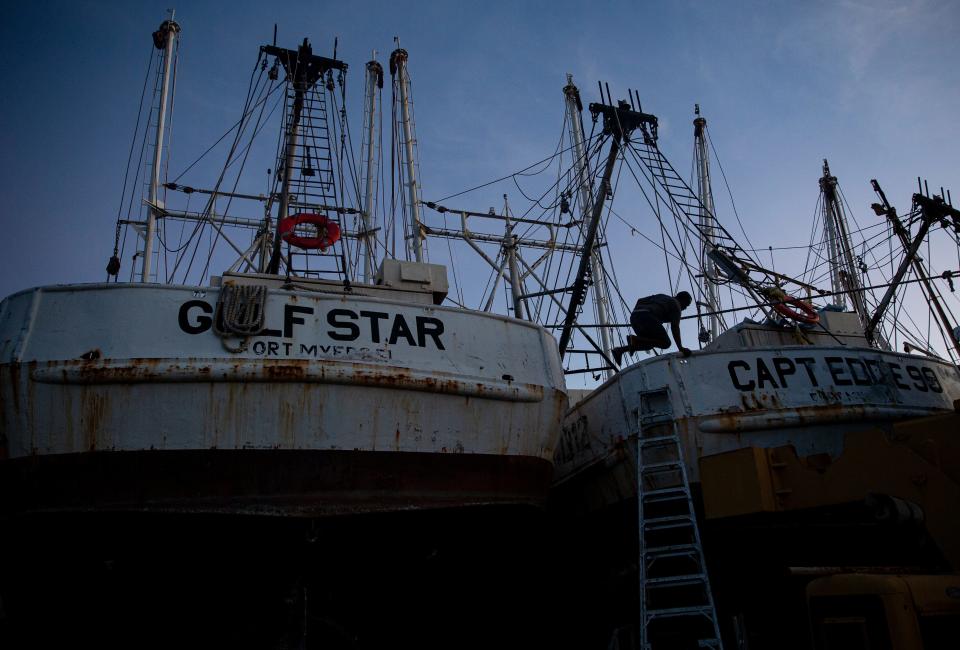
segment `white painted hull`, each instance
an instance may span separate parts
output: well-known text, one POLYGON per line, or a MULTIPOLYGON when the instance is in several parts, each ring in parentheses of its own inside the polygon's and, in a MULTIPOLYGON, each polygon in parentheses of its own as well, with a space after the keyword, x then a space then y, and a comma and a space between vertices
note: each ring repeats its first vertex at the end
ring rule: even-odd
MULTIPOLYGON (((6 299, 0 307, 0 410, 7 461, 99 453, 263 450, 321 452, 453 455, 524 459, 549 469, 566 400, 556 343, 545 331, 529 323, 482 313, 366 297, 272 290, 267 298, 265 333, 250 338, 239 353, 240 339, 222 340, 210 327, 218 290, 146 285, 55 286, 23 292, 6 299)), ((367 472, 366 462, 350 458, 354 471, 367 472)))
POLYGON ((876 426, 896 420, 952 411, 954 400, 960 398, 960 370, 942 360, 850 346, 802 345, 698 352, 687 360, 674 353, 651 358, 622 371, 568 411, 555 462, 558 482, 565 483, 591 469, 618 466, 617 487, 601 498, 611 502, 633 495, 634 440, 640 425, 641 393, 668 389, 666 403, 659 406, 670 413, 680 432, 690 480, 699 480, 699 458, 749 446, 766 447, 793 445, 801 456, 824 453, 836 458, 843 450, 843 430, 876 426))

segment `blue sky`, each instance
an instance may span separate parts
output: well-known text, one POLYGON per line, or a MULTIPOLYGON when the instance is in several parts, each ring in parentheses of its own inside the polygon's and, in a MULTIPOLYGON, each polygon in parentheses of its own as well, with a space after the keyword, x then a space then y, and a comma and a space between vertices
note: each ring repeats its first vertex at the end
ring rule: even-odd
MULTIPOLYGON (((587 101, 596 101, 596 80, 605 80, 618 98, 627 87, 638 89, 645 109, 661 117, 661 146, 680 171, 690 169, 693 103, 700 103, 750 239, 759 246, 806 243, 816 202, 821 159, 827 156, 859 221, 872 220, 870 178, 879 178, 892 202, 906 212, 918 174, 960 196, 960 131, 959 4, 948 0, 918 0, 911 2, 341 2, 181 2, 175 9, 183 29, 170 170, 178 173, 237 119, 258 46, 269 41, 276 22, 281 45, 293 46, 308 35, 318 53, 329 55, 335 35, 340 41, 339 57, 351 64, 351 120, 357 129, 361 116, 362 68, 375 48, 385 64, 396 35, 410 54, 425 199, 445 196, 524 167, 554 151, 563 123, 562 85, 572 72, 587 101)), ((100 281, 111 250, 121 183, 153 31, 165 15, 169 2, 30 2, 8 6, 0 30, 0 187, 3 196, 0 295, 41 284, 100 281)), ((628 263, 618 273, 628 295, 662 290, 658 276, 628 263)), ((512 182, 459 198, 456 206, 484 210, 508 191, 515 207, 523 202, 512 182)), ((214 178, 222 156, 183 180, 202 187, 214 178)), ((719 217, 733 225, 725 190, 717 187, 719 217)), ((943 268, 957 268, 955 252, 937 249, 943 268)), ((262 177, 254 176, 247 189, 262 191, 262 177)), ((638 207, 631 218, 645 219, 638 207)))

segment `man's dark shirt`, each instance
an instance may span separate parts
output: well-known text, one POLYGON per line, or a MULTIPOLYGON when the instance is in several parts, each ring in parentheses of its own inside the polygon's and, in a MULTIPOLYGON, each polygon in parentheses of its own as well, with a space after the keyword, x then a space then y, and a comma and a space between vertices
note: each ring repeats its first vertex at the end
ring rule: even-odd
POLYGON ((679 321, 681 317, 681 307, 678 301, 674 297, 663 294, 657 294, 641 298, 637 302, 634 308, 634 312, 639 311, 644 311, 648 312, 661 323, 671 323, 675 321, 679 321))

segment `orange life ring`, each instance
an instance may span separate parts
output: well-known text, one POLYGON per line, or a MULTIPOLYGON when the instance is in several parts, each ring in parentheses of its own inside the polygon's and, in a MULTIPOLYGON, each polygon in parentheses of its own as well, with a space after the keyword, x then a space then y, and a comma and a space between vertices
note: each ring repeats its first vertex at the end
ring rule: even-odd
POLYGON ((279 225, 279 235, 282 240, 287 242, 291 245, 303 249, 317 249, 324 250, 340 239, 341 232, 337 223, 320 214, 310 213, 300 213, 281 219, 279 225), (308 237, 295 235, 296 227, 302 224, 313 224, 319 233, 316 237, 308 237))
POLYGON ((791 296, 785 296, 777 303, 772 305, 773 309, 785 317, 807 324, 817 324, 820 319, 819 315, 810 303, 791 296), (788 305, 796 306, 798 310, 792 309, 788 305))

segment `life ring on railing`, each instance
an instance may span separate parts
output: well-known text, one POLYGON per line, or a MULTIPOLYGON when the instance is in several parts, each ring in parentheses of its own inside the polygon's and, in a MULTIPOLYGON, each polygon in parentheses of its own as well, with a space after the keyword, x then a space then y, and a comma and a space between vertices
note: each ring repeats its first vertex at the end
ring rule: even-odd
POLYGON ((819 323, 820 317, 815 309, 810 303, 795 297, 789 296, 781 291, 768 292, 768 298, 776 302, 772 306, 775 311, 786 317, 802 323, 813 325, 819 323), (796 307, 798 309, 793 309, 789 305, 796 307))
POLYGON ((281 219, 279 225, 279 235, 281 239, 293 246, 303 249, 317 249, 324 250, 339 240, 341 233, 338 224, 323 215, 312 213, 299 213, 281 219), (305 224, 313 224, 317 231, 317 236, 312 237, 296 235, 296 227, 305 224))

